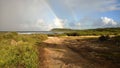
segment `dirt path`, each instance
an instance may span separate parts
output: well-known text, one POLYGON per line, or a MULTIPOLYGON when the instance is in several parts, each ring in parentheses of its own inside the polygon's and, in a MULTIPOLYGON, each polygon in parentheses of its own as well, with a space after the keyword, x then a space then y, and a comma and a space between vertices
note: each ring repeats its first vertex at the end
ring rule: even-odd
POLYGON ((44 48, 44 59, 45 57, 44 62, 44 66, 41 68, 107 68, 109 67, 102 66, 97 63, 93 63, 91 62, 87 59, 86 59, 79 54, 73 51, 66 46, 68 44, 65 44, 65 39, 63 38, 53 37, 49 37, 46 41, 42 42, 45 43, 42 45, 48 46, 44 48))

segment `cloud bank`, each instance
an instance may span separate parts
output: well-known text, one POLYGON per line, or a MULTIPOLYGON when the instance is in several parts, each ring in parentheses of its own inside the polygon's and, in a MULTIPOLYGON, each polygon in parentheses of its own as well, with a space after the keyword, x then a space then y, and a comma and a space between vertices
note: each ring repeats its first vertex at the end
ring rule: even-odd
POLYGON ((43 24, 39 23, 39 25, 37 21, 40 19, 44 19, 42 20, 46 23, 43 23, 46 24, 50 21, 51 21, 52 18, 56 17, 54 13, 52 11, 47 4, 47 2, 43 0, 0 0, 0 30, 16 31, 19 30, 17 31, 22 30, 30 30, 30 31, 34 30, 38 31, 36 30, 49 30, 47 29, 43 29, 43 27, 46 28, 46 26, 43 26, 43 24))
MULTIPOLYGON (((120 2, 117 1, 119 0, 0 0, 0 32, 1 30, 4 31, 4 30, 11 31, 31 31, 42 31, 49 30, 53 28, 68 28, 83 29, 87 28, 102 27, 115 26, 119 23, 114 20, 108 16, 104 17, 105 15, 99 19, 96 19, 96 17, 92 17, 95 19, 91 19, 92 15, 96 15, 100 13, 111 12, 116 11, 120 11, 120 2), (94 23, 94 27, 93 25, 94 23)), ((109 15, 116 15, 120 14, 120 13, 116 14, 114 13, 109 15)))

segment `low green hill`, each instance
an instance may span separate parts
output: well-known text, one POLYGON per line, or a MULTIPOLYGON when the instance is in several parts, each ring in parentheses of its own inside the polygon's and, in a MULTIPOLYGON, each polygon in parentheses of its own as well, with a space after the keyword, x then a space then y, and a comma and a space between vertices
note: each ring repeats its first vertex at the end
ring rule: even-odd
POLYGON ((71 29, 66 29, 62 28, 64 29, 60 28, 55 28, 50 31, 57 32, 64 32, 62 33, 69 35, 67 36, 72 36, 76 35, 74 36, 78 35, 76 36, 87 35, 120 35, 120 27, 115 27, 117 28, 104 28, 90 29, 79 30, 71 29))

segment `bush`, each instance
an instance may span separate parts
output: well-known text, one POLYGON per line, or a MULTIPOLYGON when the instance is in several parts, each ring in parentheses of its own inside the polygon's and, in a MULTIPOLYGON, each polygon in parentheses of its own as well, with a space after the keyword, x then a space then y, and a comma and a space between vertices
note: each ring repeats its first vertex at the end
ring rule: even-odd
POLYGON ((68 33, 64 33, 68 36, 80 36, 80 33, 75 32, 72 32, 68 33))
POLYGON ((105 41, 110 39, 109 35, 103 36, 105 35, 101 35, 99 38, 99 41, 105 41))
POLYGON ((110 38, 110 36, 108 35, 106 35, 106 40, 109 40, 110 38))

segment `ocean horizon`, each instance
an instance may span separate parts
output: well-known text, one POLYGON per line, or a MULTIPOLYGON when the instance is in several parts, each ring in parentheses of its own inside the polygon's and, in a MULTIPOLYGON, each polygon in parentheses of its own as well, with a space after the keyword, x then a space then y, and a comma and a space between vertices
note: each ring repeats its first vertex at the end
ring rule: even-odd
POLYGON ((17 32, 19 34, 57 34, 55 33, 59 34, 64 32, 59 32, 47 31, 0 31, 1 32, 17 32))

